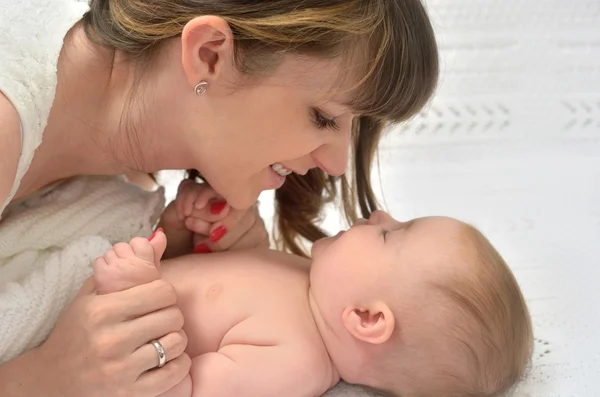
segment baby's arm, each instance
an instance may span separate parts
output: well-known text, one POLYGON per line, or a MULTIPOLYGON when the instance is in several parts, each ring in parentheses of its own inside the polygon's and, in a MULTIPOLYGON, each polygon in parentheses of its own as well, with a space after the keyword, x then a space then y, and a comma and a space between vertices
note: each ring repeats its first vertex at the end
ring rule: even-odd
POLYGON ((217 352, 210 352, 193 358, 190 373, 178 386, 156 397, 279 397, 283 395, 304 396, 309 395, 298 393, 289 393, 298 387, 293 380, 298 374, 289 363, 297 358, 280 346, 231 345, 222 348, 217 352))
POLYGON ((314 377, 310 376, 315 366, 308 354, 299 347, 290 345, 259 346, 255 345, 230 345, 222 348, 217 352, 213 352, 201 355, 192 360, 192 366, 190 371, 192 383, 192 397, 279 397, 283 396, 296 397, 317 397, 326 391, 326 387, 313 381, 314 377))

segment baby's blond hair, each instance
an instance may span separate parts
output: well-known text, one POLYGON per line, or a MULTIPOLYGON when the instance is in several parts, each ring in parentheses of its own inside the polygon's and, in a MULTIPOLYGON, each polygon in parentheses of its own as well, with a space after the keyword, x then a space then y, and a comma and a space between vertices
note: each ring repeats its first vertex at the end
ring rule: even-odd
POLYGON ((434 286, 460 312, 447 331, 449 337, 455 339, 467 367, 462 370, 469 376, 456 378, 457 395, 466 396, 489 397, 500 396, 510 391, 525 375, 529 366, 533 347, 533 335, 529 311, 516 279, 506 262, 485 236, 478 230, 470 225, 464 225, 463 231, 460 235, 461 245, 468 257, 473 259, 468 271, 437 282, 434 286))
MULTIPOLYGON (((432 290, 442 298, 435 305, 443 308, 441 318, 436 321, 436 335, 446 353, 434 353, 426 360, 404 360, 396 370, 395 381, 389 382, 383 390, 377 390, 383 395, 409 397, 493 397, 507 395, 527 374, 533 347, 533 335, 530 317, 526 303, 514 275, 502 257, 483 234, 472 226, 464 224, 458 238, 461 256, 467 271, 456 272, 431 282, 432 290)), ((389 377, 390 361, 394 361, 392 350, 386 364, 385 377, 389 377)))

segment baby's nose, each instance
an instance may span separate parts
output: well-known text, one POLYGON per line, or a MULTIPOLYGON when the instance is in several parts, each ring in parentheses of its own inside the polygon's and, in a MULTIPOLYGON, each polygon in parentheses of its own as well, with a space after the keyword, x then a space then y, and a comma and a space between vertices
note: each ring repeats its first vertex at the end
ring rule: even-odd
POLYGON ((379 225, 388 222, 392 220, 391 216, 384 211, 380 210, 378 210, 373 212, 370 216, 368 220, 368 224, 373 225, 379 225))
POLYGON ((370 225, 382 226, 388 230, 398 230, 404 228, 407 224, 406 222, 402 222, 398 221, 391 216, 387 212, 378 210, 372 213, 367 223, 370 225))
POLYGON ((363 218, 361 218, 357 219, 354 223, 354 225, 366 225, 368 224, 368 220, 363 218))

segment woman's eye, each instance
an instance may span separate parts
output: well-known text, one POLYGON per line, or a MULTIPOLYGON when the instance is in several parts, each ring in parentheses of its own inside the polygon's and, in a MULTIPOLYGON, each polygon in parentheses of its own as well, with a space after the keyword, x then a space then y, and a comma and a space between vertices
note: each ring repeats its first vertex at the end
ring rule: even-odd
POLYGON ((335 131, 339 130, 339 127, 335 120, 336 119, 331 119, 327 118, 317 109, 313 109, 313 119, 316 126, 321 129, 329 129, 335 131))

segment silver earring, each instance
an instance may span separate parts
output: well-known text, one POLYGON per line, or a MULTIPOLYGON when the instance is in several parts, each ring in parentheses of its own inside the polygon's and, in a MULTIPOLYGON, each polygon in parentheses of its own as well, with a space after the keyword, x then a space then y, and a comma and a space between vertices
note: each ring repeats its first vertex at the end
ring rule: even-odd
POLYGON ((201 81, 194 87, 194 91, 197 96, 201 96, 205 93, 206 93, 208 85, 208 82, 204 81, 201 81))

